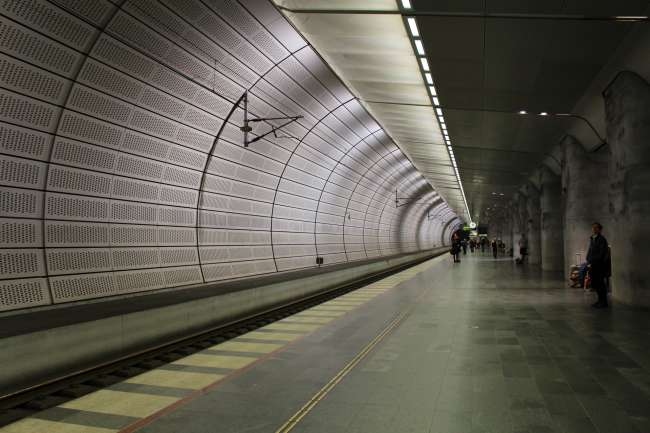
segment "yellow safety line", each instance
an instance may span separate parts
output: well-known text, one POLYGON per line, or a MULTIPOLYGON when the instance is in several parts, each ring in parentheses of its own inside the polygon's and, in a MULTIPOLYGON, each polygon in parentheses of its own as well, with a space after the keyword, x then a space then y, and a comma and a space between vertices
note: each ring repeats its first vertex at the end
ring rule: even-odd
POLYGON ((345 376, 369 354, 375 346, 381 342, 389 333, 401 323, 403 319, 407 316, 408 312, 404 312, 395 319, 377 336, 367 345, 341 370, 284 424, 275 433, 286 433, 291 431, 301 419, 305 417, 345 376))

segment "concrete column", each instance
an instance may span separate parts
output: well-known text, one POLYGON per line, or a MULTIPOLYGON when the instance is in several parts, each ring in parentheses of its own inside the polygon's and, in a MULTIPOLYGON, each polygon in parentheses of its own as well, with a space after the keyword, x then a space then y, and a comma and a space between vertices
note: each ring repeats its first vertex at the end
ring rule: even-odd
POLYGON ((527 241, 527 222, 528 218, 527 211, 527 198, 521 193, 517 193, 515 197, 513 213, 515 217, 514 220, 513 234, 514 254, 514 258, 521 257, 519 244, 521 240, 527 241))
POLYGON ((612 214, 612 225, 604 230, 612 248, 612 292, 614 298, 628 304, 650 307, 650 273, 648 267, 648 247, 650 243, 650 226, 647 219, 650 214, 650 85, 642 78, 632 73, 623 72, 604 93, 607 125, 607 140, 610 146, 612 155, 609 166, 610 182, 610 207, 612 214))
POLYGON ((502 227, 503 227, 501 235, 501 239, 506 246, 506 251, 512 247, 512 220, 509 206, 506 206, 503 214, 502 221, 502 227))
POLYGON ((605 228, 604 235, 608 236, 607 231, 611 228, 609 224, 608 199, 608 149, 604 148, 596 153, 587 153, 581 144, 573 137, 568 136, 563 142, 564 150, 564 160, 562 178, 564 209, 564 248, 565 274, 570 266, 578 261, 585 262, 591 231, 591 224, 596 221, 600 222, 605 228), (575 254, 580 254, 578 259, 575 254))
POLYGON ((544 271, 562 271, 564 266, 564 252, 562 218, 562 189, 561 178, 553 173, 549 168, 543 166, 540 177, 541 237, 541 266, 544 271))
POLYGON ((517 252, 518 252, 516 244, 517 242, 517 231, 518 233, 517 222, 518 218, 516 212, 517 207, 517 203, 514 198, 508 205, 509 225, 509 241, 510 239, 509 247, 513 252, 513 257, 517 257, 517 252))
POLYGON ((528 184, 525 186, 526 196, 526 212, 528 218, 526 222, 526 236, 528 240, 528 263, 534 265, 541 265, 541 233, 540 220, 541 216, 540 203, 540 198, 538 190, 532 184, 528 184))

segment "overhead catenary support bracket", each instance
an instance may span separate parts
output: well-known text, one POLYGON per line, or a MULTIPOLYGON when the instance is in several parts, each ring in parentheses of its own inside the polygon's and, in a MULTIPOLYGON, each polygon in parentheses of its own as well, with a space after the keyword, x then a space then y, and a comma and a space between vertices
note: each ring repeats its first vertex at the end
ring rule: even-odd
POLYGON ((432 204, 428 200, 424 201, 419 201, 427 194, 421 196, 413 197, 398 197, 398 191, 396 188, 395 193, 395 204, 397 208, 411 204, 423 205, 424 204, 432 204))
POLYGON ((251 144, 271 134, 273 134, 275 138, 285 138, 296 139, 298 138, 288 135, 278 135, 278 133, 281 129, 303 117, 302 115, 292 116, 285 116, 265 118, 249 118, 248 105, 248 91, 246 91, 238 103, 238 105, 243 102, 244 117, 243 124, 239 129, 244 133, 244 138, 243 143, 245 148, 251 144), (269 131, 250 140, 248 135, 252 132, 252 128, 249 124, 254 122, 265 122, 273 127, 269 131), (274 126, 269 122, 274 121, 280 121, 285 120, 287 121, 278 126, 274 126))

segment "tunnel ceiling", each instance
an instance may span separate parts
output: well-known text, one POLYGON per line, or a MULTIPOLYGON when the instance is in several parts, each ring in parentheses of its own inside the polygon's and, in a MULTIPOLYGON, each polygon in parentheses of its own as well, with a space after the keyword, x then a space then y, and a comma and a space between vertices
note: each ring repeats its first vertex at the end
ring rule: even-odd
MULTIPOLYGON (((609 1, 603 0, 507 1, 503 0, 411 0, 413 14, 416 18, 448 126, 472 218, 479 219, 503 206, 541 163, 571 125, 572 118, 538 114, 571 113, 599 71, 615 56, 617 49, 633 26, 641 24, 599 20, 556 20, 553 15, 575 15, 589 17, 630 16, 648 15, 650 8, 646 0, 609 1), (546 14, 548 19, 529 19, 534 15, 546 14), (502 16, 484 18, 485 13, 502 16), (529 115, 516 114, 522 110, 529 115)), ((396 46, 395 36, 389 31, 371 36, 381 41, 361 41, 355 46, 352 37, 346 50, 340 50, 348 34, 337 35, 333 42, 325 24, 340 31, 346 8, 356 10, 358 23, 375 21, 380 24, 393 15, 357 12, 397 11, 398 1, 333 2, 329 1, 276 0, 294 11, 294 20, 305 33, 322 35, 323 41, 316 39, 316 45, 335 52, 330 57, 345 56, 341 63, 347 64, 355 50, 375 48, 380 51, 367 53, 369 57, 381 54, 382 44, 396 46), (327 10, 339 9, 340 14, 322 13, 327 10)), ((444 160, 433 144, 427 147, 437 159, 427 159, 438 164, 444 160)), ((386 61, 383 67, 389 77, 391 68, 400 67, 401 63, 386 61)), ((343 66, 341 75, 356 85, 357 76, 353 69, 349 79, 343 66)), ((396 133, 397 141, 408 152, 412 152, 407 139, 403 142, 396 133)), ((393 110, 408 114, 410 106, 393 106, 393 110)), ((371 110, 381 119, 381 109, 369 103, 371 110)), ((431 180, 434 186, 439 178, 432 175, 431 180)), ((391 83, 387 83, 386 92, 391 91, 391 83)), ((415 156, 414 162, 426 164, 415 156)), ((434 143, 439 137, 431 133, 434 143)), ((374 74, 368 74, 368 80, 373 80, 374 74)), ((409 11, 402 10, 403 15, 409 15, 409 11)), ((421 155, 421 147, 414 154, 421 155)), ((346 28, 344 32, 356 33, 346 28)))
POLYGON ((399 12, 398 5, 395 0, 331 1, 293 0, 275 0, 285 14, 334 69, 360 99, 363 104, 377 119, 435 189, 462 219, 469 221, 464 200, 434 112, 431 100, 402 18, 398 13, 388 14, 322 13, 327 11, 370 10, 399 12))

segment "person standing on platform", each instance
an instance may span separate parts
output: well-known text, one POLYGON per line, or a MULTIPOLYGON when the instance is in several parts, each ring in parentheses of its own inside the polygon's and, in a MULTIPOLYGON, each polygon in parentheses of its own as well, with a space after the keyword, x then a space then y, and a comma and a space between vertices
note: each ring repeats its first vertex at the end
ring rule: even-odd
POLYGON ((607 289, 605 282, 607 275, 607 270, 609 258, 609 248, 607 240, 602 234, 602 226, 599 222, 592 223, 592 235, 590 239, 590 244, 586 259, 590 275, 592 288, 598 293, 598 301, 592 305, 596 308, 608 308, 607 289))
POLYGON ((494 259, 497 259, 498 252, 498 248, 499 246, 496 240, 497 239, 493 240, 491 244, 492 250, 493 255, 494 259))
POLYGON ((463 255, 466 255, 467 253, 467 248, 468 246, 466 238, 465 240, 464 238, 461 242, 463 253, 463 255))
POLYGON ((460 263, 460 258, 461 244, 460 237, 457 232, 452 235, 452 239, 451 254, 453 255, 454 259, 454 263, 460 263))

